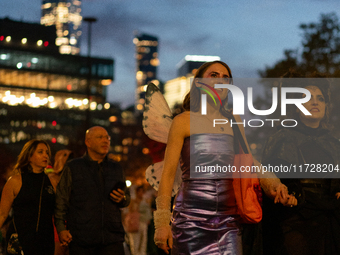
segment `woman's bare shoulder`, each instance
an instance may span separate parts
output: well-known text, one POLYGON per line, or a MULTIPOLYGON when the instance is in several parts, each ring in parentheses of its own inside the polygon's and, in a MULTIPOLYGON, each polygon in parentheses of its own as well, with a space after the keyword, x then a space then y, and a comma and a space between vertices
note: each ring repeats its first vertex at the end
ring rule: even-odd
POLYGON ((13 175, 8 178, 7 183, 8 185, 13 186, 17 186, 17 185, 21 186, 22 182, 22 178, 20 173, 17 173, 13 175))
POLYGON ((176 123, 182 123, 190 121, 190 112, 188 111, 186 111, 182 113, 175 116, 173 120, 176 123))

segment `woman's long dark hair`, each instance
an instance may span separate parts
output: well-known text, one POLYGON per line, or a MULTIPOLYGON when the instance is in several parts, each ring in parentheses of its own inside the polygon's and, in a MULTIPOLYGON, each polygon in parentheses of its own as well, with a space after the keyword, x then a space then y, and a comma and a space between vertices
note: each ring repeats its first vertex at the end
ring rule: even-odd
MULTIPOLYGON (((201 66, 199 68, 194 76, 190 91, 185 97, 183 101, 183 106, 184 110, 196 112, 199 111, 201 102, 201 91, 196 87, 195 80, 197 78, 202 78, 205 72, 211 65, 216 64, 220 64, 224 66, 228 71, 231 79, 232 75, 231 70, 227 64, 221 61, 212 61, 214 62, 209 62, 205 63, 201 66)), ((226 109, 226 105, 228 100, 228 97, 222 101, 222 106, 220 109, 221 114, 226 117, 228 118, 232 116, 232 115, 231 111, 226 109)))

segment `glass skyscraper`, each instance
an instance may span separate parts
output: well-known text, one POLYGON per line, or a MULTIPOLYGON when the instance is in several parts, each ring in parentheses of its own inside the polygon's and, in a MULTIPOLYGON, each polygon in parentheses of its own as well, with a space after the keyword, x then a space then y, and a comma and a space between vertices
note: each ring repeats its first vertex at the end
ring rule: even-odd
POLYGON ((80 50, 80 42, 82 17, 81 14, 81 1, 77 0, 43 0, 41 8, 42 10, 41 24, 47 26, 55 25, 57 38, 55 43, 59 48, 59 52, 62 54, 70 54, 75 55, 79 54, 80 50))

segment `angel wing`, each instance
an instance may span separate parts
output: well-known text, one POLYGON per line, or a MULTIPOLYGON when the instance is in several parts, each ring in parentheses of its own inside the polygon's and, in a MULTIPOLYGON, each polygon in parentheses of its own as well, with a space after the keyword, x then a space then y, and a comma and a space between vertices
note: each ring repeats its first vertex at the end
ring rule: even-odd
MULTIPOLYGON (((147 88, 145 99, 145 104, 142 123, 144 132, 151 139, 163 143, 167 143, 168 136, 173 117, 170 109, 164 97, 158 88, 158 87, 151 83, 150 83, 147 88)), ((164 161, 153 164, 146 169, 146 179, 155 190, 158 190, 159 185, 162 174, 164 161)), ((172 196, 176 195, 181 183, 181 170, 179 164, 178 165, 174 183, 172 191, 172 196)))
POLYGON ((142 126, 143 124, 143 129, 146 135, 153 140, 166 144, 167 142, 169 132, 173 117, 170 109, 164 97, 158 88, 158 87, 151 83, 150 83, 147 88, 145 99, 145 106, 143 115, 143 119, 142 126))

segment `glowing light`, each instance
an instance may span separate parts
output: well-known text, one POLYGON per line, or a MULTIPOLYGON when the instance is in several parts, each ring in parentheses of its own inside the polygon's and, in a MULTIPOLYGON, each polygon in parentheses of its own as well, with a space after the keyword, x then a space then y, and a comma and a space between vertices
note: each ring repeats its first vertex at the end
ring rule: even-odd
POLYGON ((6 60, 7 58, 7 54, 1 54, 0 57, 1 60, 6 60))
POLYGON ((97 106, 97 103, 95 102, 91 102, 90 104, 90 108, 91 110, 95 110, 97 106))
POLYGON ((82 100, 84 101, 82 101, 84 105, 88 105, 89 101, 86 97, 85 99, 82 100))
POLYGON ((143 154, 149 154, 149 149, 147 148, 143 148, 142 151, 143 154))
POLYGON ((110 103, 105 103, 104 106, 105 109, 109 109, 110 107, 110 103))
POLYGON ((220 60, 220 57, 216 56, 212 56, 196 55, 186 55, 185 58, 186 61, 204 62, 216 61, 220 60))
POLYGON ((11 40, 11 36, 7 36, 6 38, 6 42, 10 42, 11 40))
POLYGON ((138 71, 136 74, 136 78, 137 80, 141 80, 143 77, 143 72, 142 71, 138 71))
POLYGON ((38 63, 38 58, 33 58, 32 57, 31 62, 34 64, 38 63))
POLYGON ((23 43, 21 44, 26 44, 27 42, 27 38, 22 38, 21 42, 23 43))
POLYGON ((48 99, 49 102, 53 102, 54 101, 54 97, 53 96, 49 96, 48 99))
POLYGON ((57 141, 57 139, 56 138, 52 138, 51 141, 52 143, 56 143, 57 141))
POLYGON ((18 62, 20 63, 17 63, 16 67, 19 69, 21 69, 23 65, 22 62, 18 62))
POLYGON ((31 62, 28 62, 27 65, 27 67, 31 67, 31 62))
POLYGON ((0 41, 3 41, 4 40, 4 36, 2 34, 0 37, 0 41))
POLYGON ((54 120, 53 122, 52 120, 52 126, 56 126, 57 124, 58 123, 54 120))
POLYGON ((110 79, 105 79, 101 80, 101 85, 106 86, 110 85, 112 82, 112 80, 110 79))
POLYGON ((72 90, 72 85, 70 84, 67 85, 67 90, 70 90, 68 91, 72 90))
POLYGON ((129 187, 132 185, 132 182, 129 180, 124 181, 126 182, 126 186, 129 187))
POLYGON ((46 48, 49 44, 49 42, 47 41, 46 42, 45 40, 44 45, 46 48))
POLYGON ((109 119, 110 122, 116 122, 117 121, 117 117, 115 116, 111 116, 109 119))
POLYGON ((103 105, 102 104, 98 104, 97 107, 98 110, 102 110, 103 109, 103 105))
POLYGON ((43 42, 42 40, 38 40, 37 43, 38 46, 40 46, 44 43, 43 42))
POLYGON ((142 104, 138 104, 136 107, 137 110, 143 110, 143 108, 144 108, 142 104))
POLYGON ((57 107, 57 104, 54 102, 50 103, 49 106, 50 108, 54 108, 57 107))

